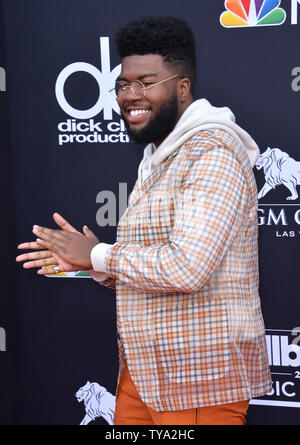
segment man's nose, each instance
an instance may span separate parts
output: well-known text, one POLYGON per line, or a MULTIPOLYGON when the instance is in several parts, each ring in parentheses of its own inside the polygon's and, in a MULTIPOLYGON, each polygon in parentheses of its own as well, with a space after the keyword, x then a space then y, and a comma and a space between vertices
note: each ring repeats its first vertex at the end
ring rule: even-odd
POLYGON ((126 99, 129 100, 136 100, 138 97, 133 87, 131 86, 130 85, 126 92, 126 99))

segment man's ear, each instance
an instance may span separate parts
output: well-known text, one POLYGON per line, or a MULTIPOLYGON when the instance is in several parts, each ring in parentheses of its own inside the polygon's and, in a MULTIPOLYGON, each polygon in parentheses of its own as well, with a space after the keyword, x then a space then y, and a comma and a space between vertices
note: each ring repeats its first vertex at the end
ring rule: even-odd
POLYGON ((178 98, 181 103, 185 102, 190 95, 191 93, 191 83, 189 78, 185 77, 185 78, 180 79, 177 85, 178 87, 178 98))

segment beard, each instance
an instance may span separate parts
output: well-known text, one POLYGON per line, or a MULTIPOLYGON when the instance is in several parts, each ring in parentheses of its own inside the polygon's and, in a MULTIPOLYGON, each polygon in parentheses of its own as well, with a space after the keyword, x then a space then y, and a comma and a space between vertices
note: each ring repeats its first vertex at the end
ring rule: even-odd
POLYGON ((126 129, 128 134, 133 141, 140 144, 147 144, 165 138, 174 128, 176 124, 178 117, 178 102, 176 92, 168 101, 161 105, 157 112, 155 116, 149 120, 148 124, 140 130, 135 130, 131 129, 128 121, 123 117, 126 129))

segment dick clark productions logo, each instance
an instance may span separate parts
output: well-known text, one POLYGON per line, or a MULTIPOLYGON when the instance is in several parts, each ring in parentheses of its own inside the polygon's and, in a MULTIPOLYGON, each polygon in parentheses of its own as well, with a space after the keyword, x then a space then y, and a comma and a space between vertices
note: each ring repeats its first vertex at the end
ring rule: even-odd
POLYGON ((72 63, 64 68, 58 76, 55 87, 55 92, 58 103, 64 112, 71 117, 65 121, 59 123, 58 128, 59 132, 58 139, 60 146, 69 143, 129 143, 129 138, 126 132, 123 120, 113 121, 113 111, 120 115, 120 111, 116 99, 115 94, 109 92, 121 71, 121 64, 118 65, 111 71, 110 60, 109 37, 100 37, 100 49, 101 71, 92 64, 84 62, 78 62, 72 63), (74 108, 67 100, 64 93, 65 84, 72 74, 79 72, 85 72, 94 78, 99 87, 99 96, 96 102, 91 108, 83 110, 74 108), (103 110, 103 121, 95 121, 95 116, 99 115, 103 110))

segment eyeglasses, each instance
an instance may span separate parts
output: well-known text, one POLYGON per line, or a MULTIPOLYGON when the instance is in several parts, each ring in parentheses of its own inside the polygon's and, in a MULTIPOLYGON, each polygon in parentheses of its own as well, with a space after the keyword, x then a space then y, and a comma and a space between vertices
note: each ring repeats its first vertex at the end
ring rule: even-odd
POLYGON ((174 78, 180 76, 177 74, 174 75, 165 79, 164 80, 153 83, 153 82, 145 84, 142 82, 138 80, 133 81, 127 84, 124 84, 118 81, 115 82, 115 87, 109 90, 109 92, 115 91, 117 97, 121 95, 122 94, 126 94, 130 90, 135 97, 138 97, 145 96, 147 90, 155 86, 163 83, 174 78))

